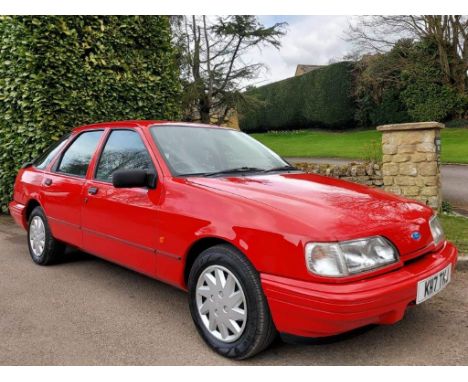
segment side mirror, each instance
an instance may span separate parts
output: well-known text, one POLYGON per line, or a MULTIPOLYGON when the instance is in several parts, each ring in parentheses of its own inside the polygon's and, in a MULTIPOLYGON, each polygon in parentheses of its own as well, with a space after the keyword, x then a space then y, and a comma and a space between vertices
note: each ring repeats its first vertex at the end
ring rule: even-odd
POLYGON ((149 173, 144 170, 135 169, 133 170, 119 170, 113 173, 112 181, 115 188, 130 188, 141 187, 156 188, 157 178, 156 174, 149 173))

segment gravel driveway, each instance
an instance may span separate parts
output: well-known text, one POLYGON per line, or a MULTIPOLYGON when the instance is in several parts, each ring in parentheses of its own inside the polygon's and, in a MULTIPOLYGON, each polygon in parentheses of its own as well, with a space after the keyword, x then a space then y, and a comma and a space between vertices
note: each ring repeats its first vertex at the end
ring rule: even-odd
MULTIPOLYGON (((9 217, 0 215, 0 365, 110 365, 121 364, 166 365, 203 365, 240 364, 222 358, 208 349, 197 334, 190 317, 185 293, 136 273, 79 252, 70 252, 68 262, 49 267, 39 267, 30 260, 27 250, 25 232, 14 225, 9 217)), ((455 275, 452 284, 437 296, 425 303, 409 310, 404 320, 396 325, 376 327, 346 336, 316 342, 306 345, 292 345, 276 342, 272 348, 241 364, 278 365, 398 365, 402 364, 433 365, 468 365, 468 266, 463 265, 455 275)))

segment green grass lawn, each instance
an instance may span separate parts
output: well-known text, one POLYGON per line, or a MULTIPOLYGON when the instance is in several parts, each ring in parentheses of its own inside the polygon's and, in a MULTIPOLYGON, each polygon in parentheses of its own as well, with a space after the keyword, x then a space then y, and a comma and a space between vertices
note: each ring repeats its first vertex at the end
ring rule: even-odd
MULTIPOLYGON (((260 133, 251 135, 283 157, 322 157, 354 159, 365 159, 374 158, 380 154, 381 133, 375 130, 354 131, 344 132, 335 132, 306 130, 297 132, 260 133)), ((447 128, 442 131, 442 161, 445 163, 468 163, 468 128, 447 128)))
POLYGON ((457 246, 461 253, 468 254, 468 218, 450 215, 439 214, 441 221, 448 240, 452 241, 457 246))

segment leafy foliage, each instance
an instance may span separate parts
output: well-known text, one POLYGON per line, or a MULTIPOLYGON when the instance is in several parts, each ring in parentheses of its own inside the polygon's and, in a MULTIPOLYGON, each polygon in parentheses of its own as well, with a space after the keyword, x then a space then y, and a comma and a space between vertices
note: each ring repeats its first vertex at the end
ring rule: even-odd
POLYGON ((449 201, 443 200, 442 203, 442 211, 447 214, 451 214, 453 211, 453 207, 451 203, 449 201))
POLYGON ((369 113, 369 117, 371 122, 373 126, 378 125, 390 123, 403 123, 411 120, 405 105, 402 102, 400 98, 400 93, 395 89, 390 88, 385 90, 382 95, 382 101, 378 104, 374 105, 369 113))
POLYGON ((360 16, 354 19, 349 28, 348 33, 349 38, 361 52, 385 52, 394 48, 403 37, 408 41, 430 42, 435 53, 432 57, 432 66, 437 65, 440 72, 440 79, 445 83, 456 89, 461 95, 466 94, 468 87, 468 16, 464 15, 382 15, 380 16, 360 16))
POLYGON ((417 82, 408 84, 407 88, 403 91, 401 95, 408 109, 408 113, 414 121, 443 121, 453 113, 464 109, 464 103, 466 109, 466 103, 453 88, 447 85, 440 85, 433 83, 424 83, 422 80, 417 82))
POLYGON ((357 106, 356 119, 362 126, 417 121, 443 121, 456 117, 460 118, 466 113, 468 108, 467 95, 462 93, 450 83, 444 80, 444 75, 439 63, 437 46, 433 41, 426 39, 416 43, 410 40, 401 40, 387 53, 363 57, 357 66, 355 88, 355 94, 357 106))
POLYGON ((290 130, 295 130, 303 128, 322 127, 337 129, 348 128, 354 124, 354 115, 355 111, 352 96, 353 64, 346 62, 341 62, 318 69, 300 76, 291 78, 247 91, 246 96, 255 97, 257 101, 252 105, 244 105, 239 109, 241 129, 245 131, 290 130))
POLYGON ((35 157, 68 130, 77 125, 109 120, 136 119, 174 119, 179 117, 180 81, 172 45, 169 19, 163 16, 15 16, 0 18, 0 208, 4 210, 10 198, 15 174, 21 164, 35 157))

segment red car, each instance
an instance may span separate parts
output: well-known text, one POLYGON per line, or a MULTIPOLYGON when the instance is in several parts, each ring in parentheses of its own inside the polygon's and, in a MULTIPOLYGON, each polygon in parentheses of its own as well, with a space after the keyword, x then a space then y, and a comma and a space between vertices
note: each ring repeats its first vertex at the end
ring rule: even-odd
POLYGON ((289 338, 330 336, 371 324, 390 324, 401 320, 408 306, 426 301, 449 283, 457 260, 457 249, 446 241, 439 221, 431 209, 419 203, 361 185, 299 171, 254 139, 236 130, 211 126, 157 121, 124 121, 78 127, 33 162, 24 165, 17 177, 10 211, 16 222, 27 230, 29 250, 34 263, 47 265, 59 259, 67 244, 188 291, 190 309, 196 328, 209 346, 224 356, 239 359, 250 357, 268 346, 278 332, 289 338))

